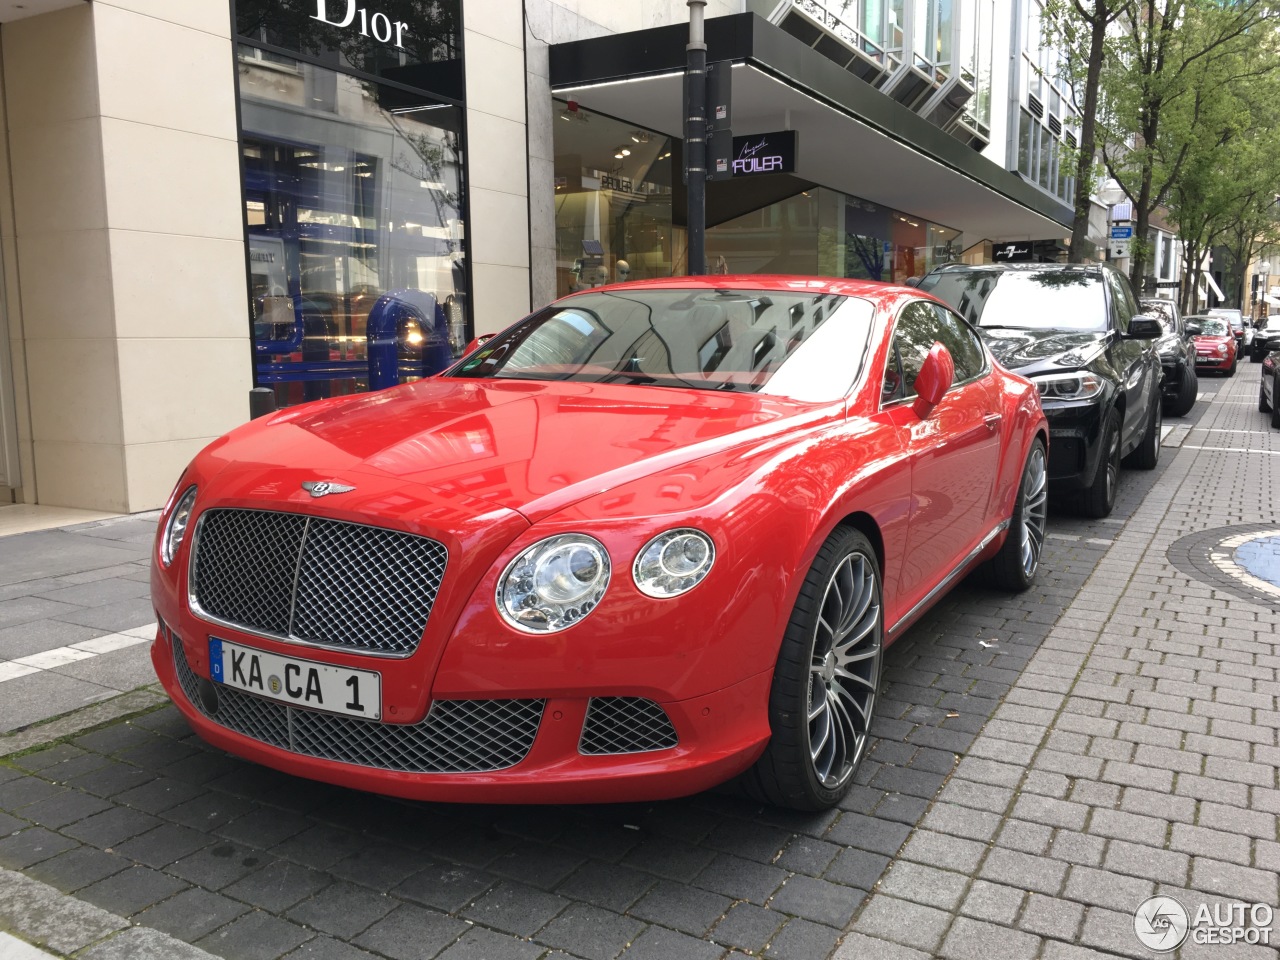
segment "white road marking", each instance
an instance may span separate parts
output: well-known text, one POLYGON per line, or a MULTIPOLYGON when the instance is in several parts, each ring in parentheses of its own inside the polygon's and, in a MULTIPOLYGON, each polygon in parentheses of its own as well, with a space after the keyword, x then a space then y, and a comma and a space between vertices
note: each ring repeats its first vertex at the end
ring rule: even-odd
POLYGON ((1229 452, 1235 452, 1250 453, 1272 455, 1280 455, 1280 451, 1273 451, 1248 448, 1217 446, 1203 446, 1184 444, 1182 449, 1190 449, 1229 452))
POLYGON ((156 634, 156 623, 139 627, 18 658, 10 661, 0 661, 0 682, 6 681, 77 662, 84 661, 103 654, 149 642, 156 634))

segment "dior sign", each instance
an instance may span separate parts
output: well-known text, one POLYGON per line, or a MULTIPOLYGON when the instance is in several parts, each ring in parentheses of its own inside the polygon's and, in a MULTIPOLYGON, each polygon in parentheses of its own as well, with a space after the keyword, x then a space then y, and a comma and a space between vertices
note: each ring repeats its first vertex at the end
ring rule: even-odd
POLYGON ((330 8, 330 0, 316 0, 316 12, 311 18, 338 28, 356 28, 362 36, 370 37, 381 43, 387 43, 403 50, 403 36, 408 24, 400 21, 392 21, 386 14, 379 12, 370 13, 366 8, 358 7, 356 0, 333 0, 333 9, 330 8), (345 3, 345 9, 340 16, 336 16, 345 3), (331 12, 335 13, 335 18, 329 17, 331 12))

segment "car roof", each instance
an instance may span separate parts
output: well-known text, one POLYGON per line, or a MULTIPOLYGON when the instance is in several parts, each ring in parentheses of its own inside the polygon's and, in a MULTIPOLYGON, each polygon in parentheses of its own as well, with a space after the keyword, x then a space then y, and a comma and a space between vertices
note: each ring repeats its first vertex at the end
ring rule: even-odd
POLYGON ((992 273, 1017 272, 1076 271, 1101 274, 1105 270, 1116 270, 1110 264, 1102 263, 1076 264, 1055 262, 1025 262, 1027 263, 976 264, 950 263, 937 266, 930 270, 930 274, 949 272, 987 272, 992 273))
POLYGON ((798 293, 808 292, 847 296, 881 297, 889 290, 899 290, 919 294, 919 290, 903 285, 874 281, 798 275, 742 274, 669 277, 631 281, 578 291, 577 293, 588 293, 626 289, 680 290, 685 289, 763 291, 798 293))

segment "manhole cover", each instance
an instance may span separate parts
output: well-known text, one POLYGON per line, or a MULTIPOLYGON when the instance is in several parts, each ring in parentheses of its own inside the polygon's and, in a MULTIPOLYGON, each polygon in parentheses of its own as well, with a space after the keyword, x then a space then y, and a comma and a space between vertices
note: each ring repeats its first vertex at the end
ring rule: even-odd
POLYGON ((1169 560, 1186 575, 1244 599, 1274 607, 1280 599, 1280 529, 1270 525, 1254 524, 1215 528, 1186 536, 1173 543, 1166 552, 1169 560))

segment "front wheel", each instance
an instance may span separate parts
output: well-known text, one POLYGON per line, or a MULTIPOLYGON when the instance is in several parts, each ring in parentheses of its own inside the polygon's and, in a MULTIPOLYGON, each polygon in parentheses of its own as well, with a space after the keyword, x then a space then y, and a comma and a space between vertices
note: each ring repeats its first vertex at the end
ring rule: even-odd
POLYGON ((992 585, 1002 589, 1018 592, 1028 589, 1034 580, 1039 565, 1045 539, 1047 515, 1047 461, 1043 441, 1036 439, 1027 458, 1005 541, 1000 550, 988 563, 988 578, 992 585))
POLYGON ((882 577, 874 549, 861 531, 841 526, 826 539, 804 581, 782 641, 770 694, 769 715, 772 737, 762 756, 744 778, 745 788, 758 799, 780 806, 809 812, 833 807, 847 792, 869 747, 870 727, 880 678, 883 636, 882 577))
POLYGON ((1274 429, 1280 429, 1280 372, 1274 372, 1272 384, 1273 384, 1271 408, 1271 427, 1274 429))
POLYGON ((1258 408, 1259 412, 1267 413, 1272 411, 1271 405, 1266 396, 1265 389, 1261 384, 1259 389, 1258 408))
POLYGON ((1077 495, 1076 504, 1080 513, 1087 517, 1098 519, 1108 516, 1114 507, 1120 468, 1120 446, 1121 416, 1119 411, 1113 409, 1108 415, 1100 439, 1099 461, 1092 483, 1077 495))

